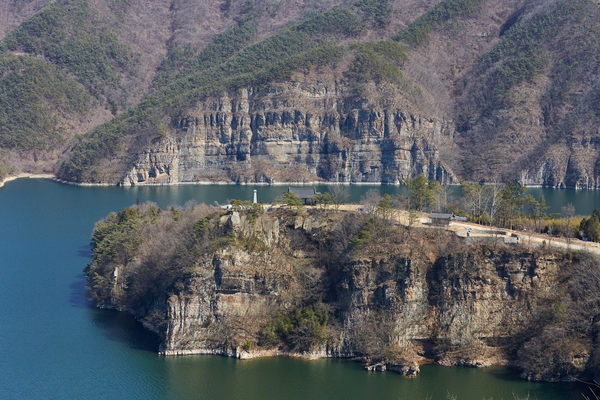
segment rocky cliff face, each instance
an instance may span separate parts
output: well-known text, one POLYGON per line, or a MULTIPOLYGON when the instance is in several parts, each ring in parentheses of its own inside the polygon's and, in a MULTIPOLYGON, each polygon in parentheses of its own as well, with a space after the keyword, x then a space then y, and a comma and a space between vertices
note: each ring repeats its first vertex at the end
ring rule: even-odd
POLYGON ((536 163, 535 167, 522 171, 520 181, 527 185, 546 186, 555 188, 600 189, 600 147, 600 141, 599 132, 579 132, 567 141, 550 146, 550 148, 541 160, 536 163), (571 154, 567 159, 564 154, 571 154))
POLYGON ((202 101, 184 118, 178 122, 175 130, 157 140, 139 156, 136 164, 122 181, 121 185, 170 184, 201 181, 271 182, 280 181, 296 182, 323 181, 354 183, 365 182, 398 184, 423 172, 431 179, 452 182, 455 176, 441 160, 436 144, 445 137, 452 136, 454 129, 451 121, 418 115, 402 108, 396 100, 382 101, 376 105, 366 103, 345 92, 333 81, 319 86, 304 87, 293 85, 266 92, 245 89, 202 101))
MULTIPOLYGON (((130 262, 118 266, 91 264, 88 276, 93 293, 103 306, 133 310, 141 320, 164 339, 159 352, 167 355, 190 354, 221 354, 242 358, 283 354, 307 357, 355 357, 377 370, 392 369, 409 376, 415 375, 423 362, 435 362, 445 365, 483 366, 512 363, 522 367, 528 379, 558 380, 589 377, 595 370, 594 312, 595 287, 600 285, 597 262, 565 258, 558 254, 517 247, 469 245, 436 229, 410 230, 377 223, 358 214, 349 215, 318 213, 296 215, 272 212, 255 217, 235 212, 220 216, 217 229, 226 239, 215 250, 169 278, 158 274, 160 282, 173 281, 163 290, 149 289, 153 296, 130 297, 140 289, 133 284, 157 268, 143 247, 130 262), (110 282, 108 301, 101 292, 98 275, 105 275, 110 282), (145 264, 149 270, 140 273, 139 266, 145 264), (366 235, 369 228, 369 240, 360 242, 366 235), (558 355, 549 357, 546 350, 558 355)), ((184 257, 180 245, 173 248, 172 264, 184 257)), ((197 236, 203 222, 193 225, 197 236)), ((155 249, 163 255, 172 250, 155 249)))
MULTIPOLYGON (((596 1, 582 0, 424 1, 377 1, 377 5, 347 0, 284 0, 200 2, 192 0, 71 1, 15 0, 0 8, 0 54, 4 64, 34 60, 38 68, 67 74, 48 91, 54 94, 78 85, 94 98, 91 109, 67 111, 59 100, 73 96, 8 95, 0 146, 11 153, 1 157, 14 173, 55 173, 61 180, 84 184, 158 185, 201 181, 254 182, 306 182, 311 181, 400 183, 421 173, 438 180, 502 181, 561 188, 600 189, 600 85, 597 79, 600 33, 595 30, 600 14, 596 1), (319 48, 323 56, 332 55, 330 44, 339 47, 340 53, 318 67, 335 69, 324 73, 309 62, 297 64, 299 59, 319 48), (402 58, 387 50, 367 55, 389 40, 403 44, 402 58), (81 58, 78 46, 93 51, 81 58), (339 16, 353 17, 345 27, 339 16), (216 95, 213 88, 230 93, 216 95), (31 144, 41 137, 43 146, 31 144)), ((17 88, 36 94, 44 93, 43 79, 22 79, 32 72, 20 67, 2 75, 6 93, 17 88)))
POLYGON ((352 262, 345 266, 345 275, 340 288, 340 304, 344 325, 348 328, 358 325, 360 329, 373 330, 368 325, 374 323, 369 314, 380 312, 387 329, 395 333, 397 341, 404 347, 404 358, 418 362, 424 356, 444 365, 459 365, 482 366, 508 362, 511 356, 501 344, 519 340, 541 315, 537 305, 550 301, 558 295, 553 292, 558 282, 559 271, 563 262, 552 255, 540 257, 526 251, 522 252, 502 251, 498 254, 467 251, 439 258, 433 263, 418 257, 408 258, 393 256, 352 262), (434 347, 426 351, 427 344, 434 347))
MULTIPOLYGON (((166 302, 166 313, 167 327, 164 333, 165 341, 160 351, 167 355, 180 354, 209 353, 228 354, 232 351, 236 354, 240 352, 232 342, 234 334, 238 336, 234 339, 240 342, 239 332, 246 329, 245 342, 253 341, 251 332, 256 331, 266 320, 271 311, 281 308, 294 297, 297 286, 292 265, 288 262, 275 254, 254 253, 238 249, 227 248, 215 253, 211 260, 197 266, 194 272, 184 278, 182 289, 171 295, 166 302)), ((244 219, 240 220, 238 212, 222 220, 230 231, 243 235, 244 224, 247 231, 252 228, 244 219)), ((279 232, 279 220, 262 221, 262 226, 267 232, 266 240, 274 246, 278 246, 279 232)))

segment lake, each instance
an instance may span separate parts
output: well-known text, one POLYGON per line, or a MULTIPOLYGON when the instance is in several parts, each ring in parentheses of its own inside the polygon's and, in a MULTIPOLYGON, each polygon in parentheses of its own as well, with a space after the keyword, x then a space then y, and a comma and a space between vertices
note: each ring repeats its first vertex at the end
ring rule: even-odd
MULTIPOLYGON (((86 299, 82 270, 90 260, 89 241, 94 223, 108 214, 140 201, 153 201, 162 206, 184 204, 188 201, 225 203, 228 198, 251 199, 254 188, 258 190, 259 200, 268 202, 284 191, 286 187, 262 186, 189 186, 167 187, 77 187, 39 179, 18 179, 0 188, 0 352, 0 397, 4 399, 64 399, 77 398, 130 399, 341 399, 358 398, 407 399, 447 399, 448 392, 460 399, 514 399, 513 395, 538 399, 582 399, 581 393, 589 393, 586 385, 535 383, 519 380, 517 371, 498 367, 483 369, 425 366, 417 379, 406 379, 392 372, 379 373, 367 372, 358 364, 344 360, 305 361, 281 358, 246 360, 242 361, 214 356, 162 357, 157 355, 158 339, 126 314, 94 308, 86 299)), ((600 192, 555 191, 548 189, 531 189, 545 194, 550 205, 560 211, 561 202, 573 202, 578 213, 589 213, 600 204, 600 192)), ((350 186, 351 201, 356 201, 371 187, 386 193, 401 193, 404 188, 392 186, 350 186)))

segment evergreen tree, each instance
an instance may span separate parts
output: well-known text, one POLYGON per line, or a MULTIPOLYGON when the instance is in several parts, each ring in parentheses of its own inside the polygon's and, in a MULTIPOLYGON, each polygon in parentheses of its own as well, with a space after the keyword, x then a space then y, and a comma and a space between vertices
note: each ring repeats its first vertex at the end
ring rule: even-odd
POLYGON ((581 221, 580 225, 580 229, 582 232, 584 237, 587 237, 589 240, 597 242, 600 241, 600 209, 595 209, 593 213, 589 218, 585 218, 581 221))
POLYGON ((406 184, 409 190, 409 196, 411 208, 421 211, 429 207, 434 203, 435 197, 435 183, 428 180, 428 179, 423 173, 412 179, 407 180, 406 184))

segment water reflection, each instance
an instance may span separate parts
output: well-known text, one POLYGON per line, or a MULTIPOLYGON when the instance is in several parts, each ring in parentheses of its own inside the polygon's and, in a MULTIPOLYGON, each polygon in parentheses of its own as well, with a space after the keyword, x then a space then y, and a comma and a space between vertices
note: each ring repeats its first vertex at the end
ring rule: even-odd
MULTIPOLYGON (((205 186, 126 188, 83 188, 38 180, 17 180, 0 189, 0 245, 2 252, 0 289, 0 343, 4 368, 0 367, 0 394, 10 398, 59 398, 254 399, 338 399, 361 398, 446 400, 448 391, 461 400, 492 398, 514 399, 513 394, 547 400, 582 399, 581 393, 590 393, 586 385, 534 383, 520 380, 517 373, 502 368, 477 369, 422 366, 422 375, 411 381, 391 372, 367 373, 359 364, 342 360, 320 360, 312 362, 288 359, 262 359, 241 361, 215 356, 161 357, 157 355, 159 337, 143 328, 130 314, 92 308, 85 296, 85 280, 81 272, 89 260, 89 236, 95 222, 109 213, 135 203, 137 199, 155 201, 162 207, 172 204, 182 205, 191 200, 212 204, 216 200, 223 202, 228 198, 251 199, 254 187, 259 191, 259 200, 267 202, 285 190, 284 186, 273 187, 229 186, 209 187, 205 186)), ((600 192, 552 191, 558 202, 568 202, 570 195, 586 200, 590 210, 599 206, 600 192)), ((404 187, 378 186, 350 186, 350 201, 358 201, 367 190, 374 188, 390 194, 403 193, 404 187)), ((586 212, 576 204, 578 213, 586 212)))
POLYGON ((452 367, 424 366, 421 375, 415 379, 404 378, 393 372, 378 373, 365 371, 360 365, 348 360, 325 360, 307 361, 283 358, 245 360, 241 361, 213 356, 188 356, 165 359, 165 370, 168 376, 167 381, 174 399, 199 399, 203 398, 220 399, 336 399, 365 398, 446 400, 450 394, 458 399, 510 399, 521 398, 555 400, 580 399, 585 386, 573 384, 561 384, 533 383, 520 380, 515 370, 498 367, 483 369, 452 367))
POLYGON ((91 259, 92 253, 91 247, 88 245, 83 245, 85 246, 80 246, 77 251, 77 256, 80 257, 87 259, 88 261, 91 259))

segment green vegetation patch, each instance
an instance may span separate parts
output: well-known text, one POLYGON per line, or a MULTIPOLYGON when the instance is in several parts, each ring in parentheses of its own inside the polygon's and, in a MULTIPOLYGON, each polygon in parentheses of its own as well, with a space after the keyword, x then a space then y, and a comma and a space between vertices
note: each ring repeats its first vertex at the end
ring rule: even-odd
POLYGON ((3 181, 7 176, 13 172, 12 169, 11 165, 8 159, 8 151, 4 149, 0 149, 0 181, 3 181))
POLYGON ((486 0, 444 0, 433 7, 405 29, 396 34, 392 39, 398 41, 404 42, 411 45, 416 46, 424 45, 429 43, 429 35, 432 30, 441 26, 448 21, 454 19, 469 16, 478 12, 486 0))
POLYGON ((546 49, 551 40, 559 34, 565 26, 572 24, 574 18, 581 18, 582 6, 571 2, 560 2, 535 14, 523 13, 521 18, 509 29, 498 44, 489 52, 482 57, 480 69, 490 71, 487 75, 485 86, 493 89, 490 105, 494 107, 506 107, 510 101, 510 90, 523 82, 529 81, 542 72, 549 63, 550 57, 546 49))
POLYGON ((534 48, 547 41, 556 35, 561 27, 568 23, 572 17, 576 16, 581 14, 580 9, 576 4, 574 5, 570 2, 559 2, 552 7, 548 7, 543 11, 532 15, 528 13, 523 13, 521 17, 517 21, 506 33, 498 44, 489 52, 483 58, 483 62, 490 64, 496 63, 525 49, 534 48))
POLYGON ((391 21, 391 16, 393 10, 389 0, 359 0, 355 5, 367 18, 372 21, 375 26, 382 28, 388 26, 391 21))
POLYGON ((0 55, 0 124, 0 147, 9 149, 24 150, 44 150, 52 148, 63 140, 61 124, 61 117, 71 114, 81 114, 88 110, 93 101, 85 89, 70 77, 53 66, 41 60, 24 56, 0 55))
POLYGON ((215 36, 206 48, 198 54, 189 46, 176 46, 170 49, 165 59, 158 68, 158 73, 153 83, 154 88, 159 88, 167 84, 179 74, 180 76, 184 72, 193 72, 206 70, 217 66, 238 52, 255 39, 256 31, 256 25, 248 21, 244 21, 243 23, 236 25, 224 32, 215 36))
POLYGON ((203 256, 228 243, 224 233, 217 228, 221 211, 205 206, 191 206, 187 208, 171 208, 162 210, 152 203, 145 203, 127 208, 118 213, 110 213, 106 218, 95 225, 92 235, 91 245, 93 252, 91 263, 85 268, 86 278, 93 298, 100 304, 107 304, 113 299, 118 300, 125 308, 134 309, 143 304, 147 300, 173 289, 174 282, 190 271, 203 256), (120 284, 119 294, 115 296, 115 281, 120 284))
POLYGON ((590 217, 582 219, 579 228, 583 235, 585 237, 592 241, 596 242, 600 242, 600 209, 595 209, 590 217))
POLYGON ((372 230, 376 223, 377 222, 375 218, 369 218, 365 223, 361 229, 357 233, 350 241, 350 245, 358 249, 359 249, 372 241, 372 230))
POLYGON ((119 42, 116 36, 100 19, 87 0, 64 0, 51 3, 7 35, 2 46, 11 51, 20 51, 45 58, 63 70, 72 74, 96 96, 105 92, 107 87, 119 85, 119 74, 135 63, 135 58, 127 46, 119 42))
POLYGON ((278 314, 261 329, 261 337, 260 341, 262 346, 275 346, 283 342, 291 348, 301 351, 308 351, 319 345, 324 344, 327 338, 327 325, 329 316, 326 307, 321 303, 317 303, 296 308, 287 314, 278 314))
POLYGON ((509 93, 511 89, 526 81, 530 81, 536 76, 541 73, 548 62, 548 56, 546 52, 538 48, 529 47, 522 49, 512 57, 510 57, 495 70, 488 81, 489 87, 492 87, 494 92, 494 99, 498 105, 503 105, 510 101, 509 93))
POLYGON ((352 81, 361 82, 367 82, 372 81, 379 82, 383 81, 394 82, 400 82, 402 78, 402 74, 399 67, 408 60, 407 49, 401 44, 389 41, 380 41, 382 42, 356 44, 352 46, 355 52, 355 58, 346 73, 346 77, 352 81))

